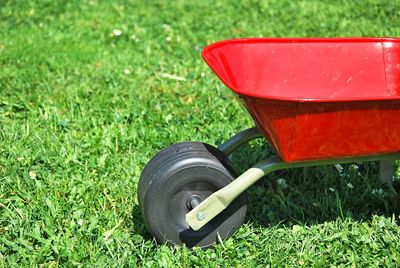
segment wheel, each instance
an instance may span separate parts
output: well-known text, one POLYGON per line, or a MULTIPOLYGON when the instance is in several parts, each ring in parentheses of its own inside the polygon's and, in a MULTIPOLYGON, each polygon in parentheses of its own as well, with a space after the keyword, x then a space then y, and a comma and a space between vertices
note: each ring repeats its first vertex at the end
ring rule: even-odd
POLYGON ((197 142, 185 142, 172 145, 158 153, 145 167, 140 178, 138 188, 138 200, 147 230, 161 243, 175 244, 179 245, 184 244, 189 247, 197 246, 204 248, 212 246, 219 238, 224 239, 230 237, 240 226, 243 222, 247 208, 247 199, 245 194, 240 195, 230 206, 198 231, 192 230, 186 222, 185 215, 200 202, 216 191, 227 185, 237 177, 237 173, 228 159, 222 152, 210 145, 197 142))

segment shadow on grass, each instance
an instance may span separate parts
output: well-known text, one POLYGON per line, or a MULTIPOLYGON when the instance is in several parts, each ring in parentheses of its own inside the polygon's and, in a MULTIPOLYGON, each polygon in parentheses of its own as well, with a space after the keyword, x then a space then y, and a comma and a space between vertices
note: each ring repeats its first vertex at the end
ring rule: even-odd
MULTIPOLYGON (((247 220, 255 225, 265 226, 303 224, 309 225, 348 217, 358 220, 369 220, 374 215, 384 215, 389 216, 400 214, 400 198, 396 192, 400 192, 400 181, 395 181, 393 188, 383 185, 378 178, 378 162, 373 162, 342 165, 338 166, 326 166, 291 169, 274 172, 263 178, 247 190, 248 198, 248 205, 247 220)), ((244 145, 231 155, 232 160, 242 172, 253 165, 258 161, 274 154, 271 148, 262 141, 254 141, 249 144, 244 145)))

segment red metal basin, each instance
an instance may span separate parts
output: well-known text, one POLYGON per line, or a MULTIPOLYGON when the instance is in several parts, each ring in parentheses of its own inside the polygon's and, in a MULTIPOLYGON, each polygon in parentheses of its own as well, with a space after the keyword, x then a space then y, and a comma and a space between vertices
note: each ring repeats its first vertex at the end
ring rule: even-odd
POLYGON ((217 42, 205 48, 202 57, 222 81, 239 96, 260 129, 284 160, 288 162, 400 152, 400 38, 393 38, 259 38, 255 39, 239 39, 217 42))

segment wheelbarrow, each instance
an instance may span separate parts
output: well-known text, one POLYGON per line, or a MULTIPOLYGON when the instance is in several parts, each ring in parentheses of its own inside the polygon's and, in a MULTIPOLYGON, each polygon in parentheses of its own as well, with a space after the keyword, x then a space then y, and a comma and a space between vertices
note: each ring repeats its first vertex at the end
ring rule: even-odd
POLYGON ((247 207, 246 190, 261 178, 274 171, 293 168, 356 162, 380 161, 380 175, 382 180, 389 182, 393 174, 393 161, 400 158, 400 38, 252 38, 228 40, 215 43, 205 48, 202 54, 205 61, 227 87, 231 89, 253 118, 256 126, 238 134, 217 148, 200 142, 186 142, 174 144, 158 153, 145 167, 139 181, 138 200, 147 230, 160 242, 205 248, 232 235, 243 223, 247 207), (278 154, 261 161, 240 175, 227 156, 242 144, 258 137, 264 137, 278 154))

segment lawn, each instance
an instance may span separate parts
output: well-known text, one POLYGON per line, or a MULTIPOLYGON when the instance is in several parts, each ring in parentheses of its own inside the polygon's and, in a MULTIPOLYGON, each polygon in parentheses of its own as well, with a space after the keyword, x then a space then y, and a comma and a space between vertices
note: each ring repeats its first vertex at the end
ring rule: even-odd
MULTIPOLYGON (((300 169, 277 172, 259 182, 249 189, 249 208, 245 223, 233 237, 205 251, 157 244, 144 228, 136 196, 138 180, 145 164, 162 148, 179 141, 203 141, 216 146, 236 133, 253 125, 250 117, 202 60, 200 53, 207 44, 227 38, 246 37, 400 36, 400 0, 384 1, 292 1, 288 0, 250 1, 3 1, 0 6, 0 267, 86 267, 90 266, 105 267, 141 266, 150 267, 202 267, 353 266, 400 266, 400 198, 395 191, 379 183, 376 163, 325 167, 300 169)), ((242 171, 271 152, 271 148, 259 139, 242 148, 232 156, 242 171)))

